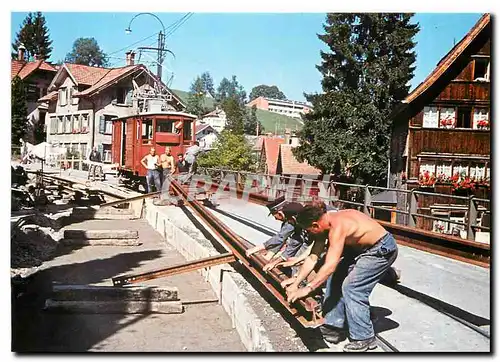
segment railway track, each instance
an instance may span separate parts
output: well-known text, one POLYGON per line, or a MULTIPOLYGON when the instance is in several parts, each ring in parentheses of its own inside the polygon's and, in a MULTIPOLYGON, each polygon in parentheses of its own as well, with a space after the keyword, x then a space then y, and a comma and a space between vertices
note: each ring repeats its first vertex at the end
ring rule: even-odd
MULTIPOLYGON (((462 328, 471 330, 478 338, 489 342, 490 338, 490 333, 479 326, 477 320, 481 319, 455 306, 416 291, 403 284, 387 285, 383 286, 389 288, 400 295, 404 300, 413 301, 423 306, 432 308, 435 313, 446 317, 458 323, 462 328)), ((266 232, 268 226, 260 224, 254 221, 250 222, 244 217, 236 212, 232 213, 216 208, 211 209, 213 214, 218 214, 222 217, 233 219, 235 223, 240 223, 242 227, 257 230, 266 236, 272 234, 272 232, 266 232)), ((381 336, 376 335, 378 344, 384 351, 391 352, 398 352, 397 343, 381 336)), ((489 320, 485 323, 489 324, 489 320)), ((233 228, 235 224, 232 224, 233 228)))
MULTIPOLYGON (((290 306, 285 299, 285 294, 279 284, 286 276, 278 270, 274 270, 270 273, 265 273, 261 270, 266 261, 257 256, 246 257, 245 250, 252 245, 233 231, 211 212, 200 202, 188 197, 187 190, 174 181, 172 187, 175 193, 183 198, 186 204, 201 218, 209 225, 210 229, 224 241, 225 246, 232 252, 218 256, 214 260, 191 262, 193 265, 187 267, 183 266, 171 266, 168 271, 162 270, 160 274, 154 275, 154 278, 197 269, 215 263, 230 263, 236 260, 254 276, 283 308, 304 327, 312 327, 322 323, 322 317, 316 312, 314 299, 310 298, 290 306)), ((451 311, 441 307, 439 301, 431 300, 424 303, 463 326, 472 330, 486 339, 490 339, 489 333, 467 320, 458 316, 451 311)), ((377 343, 382 350, 389 352, 399 352, 398 348, 384 337, 377 335, 377 343)), ((119 195, 113 192, 104 192, 118 200, 109 202, 101 206, 114 206, 133 199, 124 199, 123 194, 119 195)), ((73 182, 63 178, 50 176, 47 181, 66 184, 73 182)), ((257 204, 264 205, 262 195, 254 197, 250 195, 250 201, 257 204)), ((122 283, 132 282, 123 276, 121 280, 113 279, 114 284, 118 286, 122 283)), ((151 194, 132 197, 135 201, 156 195, 151 194)), ((140 278, 135 280, 146 280, 150 277, 146 274, 145 279, 140 278)), ((263 225, 261 231, 267 229, 263 225)), ((83 183, 87 188, 89 183, 83 183)), ((236 195, 241 197, 241 193, 236 195)), ((392 288, 397 291, 397 288, 392 288)))

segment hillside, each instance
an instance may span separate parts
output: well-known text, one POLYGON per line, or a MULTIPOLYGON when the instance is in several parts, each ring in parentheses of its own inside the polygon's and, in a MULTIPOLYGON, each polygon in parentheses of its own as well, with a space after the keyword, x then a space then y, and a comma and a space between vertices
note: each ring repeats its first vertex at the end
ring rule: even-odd
MULTIPOLYGON (((293 131, 295 130, 299 130, 302 128, 302 124, 300 120, 294 118, 264 110, 257 109, 256 115, 258 119, 261 123, 264 128, 266 133, 269 132, 280 134, 284 134, 285 127, 293 131)), ((171 90, 186 104, 189 92, 175 89, 171 90)), ((215 107, 215 103, 214 99, 209 97, 205 97, 204 102, 204 107, 213 110, 215 107)))

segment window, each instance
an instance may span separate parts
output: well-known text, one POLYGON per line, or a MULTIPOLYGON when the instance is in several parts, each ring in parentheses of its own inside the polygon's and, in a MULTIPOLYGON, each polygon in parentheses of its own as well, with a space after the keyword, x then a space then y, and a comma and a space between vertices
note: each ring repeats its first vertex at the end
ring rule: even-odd
POLYGON ((190 121, 185 121, 183 127, 183 136, 184 140, 188 140, 192 138, 192 134, 191 123, 190 121))
POLYGON ((423 126, 425 128, 437 128, 438 126, 438 108, 436 107, 424 107, 423 126))
POLYGON ((72 133, 72 117, 71 115, 67 115, 66 117, 65 115, 65 133, 72 133))
POLYGON ((156 125, 156 132, 162 132, 169 133, 173 133, 173 124, 174 122, 170 120, 158 120, 157 118, 156 125))
POLYGON ((488 58, 476 58, 474 61, 474 74, 473 79, 476 80, 481 80, 485 81, 489 80, 489 67, 490 67, 489 63, 490 63, 488 58))
POLYGON ((153 137, 153 128, 152 123, 153 123, 152 119, 144 119, 142 123, 142 138, 143 140, 148 139, 152 139, 153 137))
POLYGON ((81 120, 81 124, 82 128, 85 128, 88 132, 89 126, 89 121, 88 114, 82 114, 81 116, 80 114, 81 120))
POLYGON ((473 129, 485 128, 485 127, 489 128, 489 114, 488 109, 484 108, 475 108, 474 111, 473 125, 473 129))
POLYGON ((86 143, 82 143, 81 146, 81 154, 83 158, 86 158, 87 156, 87 145, 86 143))
POLYGON ((435 162, 433 161, 425 161, 420 164, 420 174, 422 174, 426 171, 427 171, 431 174, 435 174, 435 162))
POLYGON ((104 134, 112 134, 112 120, 118 117, 115 116, 105 115, 105 127, 104 134))
POLYGON ((71 104, 73 105, 77 105, 79 100, 78 98, 74 96, 77 91, 77 88, 76 87, 72 87, 71 90, 71 104))
POLYGON ((457 173, 462 176, 467 176, 468 174, 468 170, 469 166, 468 163, 455 163, 453 167, 453 174, 457 174, 457 173))
POLYGON ((103 162, 111 163, 111 145, 109 144, 103 144, 103 162))
POLYGON ((441 108, 439 112, 439 126, 445 128, 455 128, 456 126, 455 109, 453 108, 441 108))
POLYGON ((60 133, 58 134, 64 133, 64 128, 63 117, 61 116, 59 117, 57 117, 57 121, 58 125, 57 133, 60 133))
POLYGON ((61 106, 65 106, 67 103, 67 90, 66 88, 63 88, 59 89, 59 105, 61 106))
POLYGON ((58 121, 57 117, 51 117, 50 120, 50 134, 57 134, 58 132, 58 121))
POLYGON ((471 128, 471 123, 472 107, 459 107, 458 109, 457 118, 457 122, 456 127, 459 128, 471 128))
POLYGON ((438 177, 442 175, 446 176, 447 177, 451 177, 452 175, 452 169, 451 162, 438 162, 436 166, 436 174, 438 177))
POLYGON ((470 177, 480 178, 484 178, 486 176, 485 174, 486 170, 485 166, 487 166, 483 163, 484 164, 472 163, 470 167, 470 177))

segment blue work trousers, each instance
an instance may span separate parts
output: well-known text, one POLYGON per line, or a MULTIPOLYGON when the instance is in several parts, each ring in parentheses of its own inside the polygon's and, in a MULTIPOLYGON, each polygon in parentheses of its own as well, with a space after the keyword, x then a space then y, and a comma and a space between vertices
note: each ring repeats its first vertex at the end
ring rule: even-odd
POLYGON ((345 253, 343 258, 338 265, 335 272, 330 276, 327 282, 325 297, 323 303, 323 312, 326 324, 339 328, 344 328, 346 321, 351 340, 363 340, 374 337, 374 331, 370 316, 370 310, 369 297, 375 286, 397 258, 398 250, 396 242, 392 234, 388 233, 372 247, 357 255, 345 253))
POLYGON ((147 187, 147 192, 149 193, 153 192, 152 189, 152 185, 154 184, 156 191, 160 191, 161 189, 160 171, 158 170, 153 170, 149 169, 148 168, 146 177, 147 187))

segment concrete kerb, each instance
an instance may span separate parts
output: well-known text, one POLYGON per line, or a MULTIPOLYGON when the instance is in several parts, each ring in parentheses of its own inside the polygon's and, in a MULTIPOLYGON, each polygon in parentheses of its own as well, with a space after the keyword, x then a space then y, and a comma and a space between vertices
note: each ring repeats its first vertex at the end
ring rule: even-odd
MULTIPOLYGON (((227 264, 223 264, 200 270, 201 273, 210 284, 219 299, 221 304, 231 318, 233 324, 247 350, 252 351, 262 351, 271 352, 275 350, 267 336, 261 321, 248 302, 243 289, 238 285, 247 285, 251 289, 250 284, 227 264)), ((171 207, 160 207, 153 204, 151 200, 146 200, 144 217, 152 227, 165 237, 166 241, 171 245, 188 260, 195 260, 219 254, 207 239, 203 246, 201 240, 197 240, 177 224, 168 219, 168 208, 175 212, 179 212, 179 208, 171 207)))

